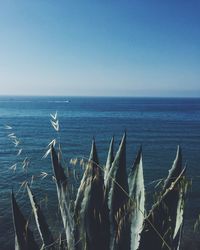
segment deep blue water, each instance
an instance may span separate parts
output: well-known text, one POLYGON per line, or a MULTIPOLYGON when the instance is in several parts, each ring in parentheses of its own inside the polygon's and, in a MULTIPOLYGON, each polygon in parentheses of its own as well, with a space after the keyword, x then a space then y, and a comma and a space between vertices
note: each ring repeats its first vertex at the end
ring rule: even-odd
MULTIPOLYGON (((34 175, 35 177, 32 188, 39 201, 45 199, 47 203, 41 203, 48 216, 52 230, 56 230, 58 212, 55 186, 52 180, 52 176, 50 159, 41 159, 49 142, 57 136, 50 123, 50 113, 57 111, 60 124, 60 137, 64 158, 68 164, 71 158, 80 157, 89 155, 92 137, 95 137, 101 165, 105 163, 110 138, 115 135, 116 148, 125 129, 127 133, 127 168, 130 168, 135 156, 137 148, 142 144, 143 150, 144 173, 147 197, 151 196, 154 186, 151 181, 166 177, 175 157, 177 145, 182 147, 184 161, 188 163, 187 176, 192 179, 193 185, 187 202, 186 225, 188 231, 200 211, 200 99, 178 98, 125 98, 61 97, 0 97, 0 237, 1 249, 12 249, 14 245, 13 230, 11 213, 10 194, 12 187, 16 193, 22 181, 34 175), (19 146, 15 148, 7 135, 13 131, 20 140, 19 146), (26 157, 31 160, 27 175, 23 172, 20 163, 26 157), (49 174, 44 180, 39 177, 43 170, 49 174), (15 163, 19 163, 15 173, 9 168, 15 163), (16 156, 18 147, 23 149, 21 156, 16 156), (6 130, 5 125, 11 125, 13 130, 6 130)), ((25 214, 29 217, 31 212, 26 193, 19 192, 17 198, 25 214)))

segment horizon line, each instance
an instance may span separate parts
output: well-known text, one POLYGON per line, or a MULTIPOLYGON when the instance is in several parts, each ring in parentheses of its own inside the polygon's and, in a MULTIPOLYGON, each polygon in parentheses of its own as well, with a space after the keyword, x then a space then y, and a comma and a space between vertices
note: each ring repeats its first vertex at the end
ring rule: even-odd
POLYGON ((33 95, 25 94, 0 94, 0 97, 70 97, 89 98, 124 98, 181 98, 188 99, 192 98, 195 99, 199 99, 200 97, 200 96, 166 96, 160 96, 154 95, 156 96, 151 96, 141 95, 142 96, 135 95, 137 96, 131 95, 114 95, 110 96, 106 95, 72 95, 74 94, 68 95, 49 95, 31 94, 33 95))

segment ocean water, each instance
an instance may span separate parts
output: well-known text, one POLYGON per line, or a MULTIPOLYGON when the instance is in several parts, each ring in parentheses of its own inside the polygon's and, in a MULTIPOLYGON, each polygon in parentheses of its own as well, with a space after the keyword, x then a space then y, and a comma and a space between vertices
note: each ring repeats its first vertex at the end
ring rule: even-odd
MULTIPOLYGON (((181 146, 183 154, 183 162, 187 164, 187 177, 192 180, 192 187, 188 195, 185 222, 185 235, 189 237, 193 234, 192 229, 195 220, 200 212, 200 99, 180 98, 129 98, 59 97, 12 97, 5 96, 0 98, 0 239, 1 249, 14 249, 14 232, 12 221, 10 195, 12 187, 17 195, 17 199, 26 217, 30 218, 30 223, 34 224, 31 215, 31 209, 26 194, 20 186, 25 179, 30 180, 34 176, 32 188, 42 207, 46 212, 51 229, 56 232, 60 225, 57 202, 55 185, 52 179, 52 169, 49 157, 42 159, 46 151, 46 147, 52 139, 59 138, 62 146, 63 156, 66 163, 70 168, 69 162, 71 158, 77 158, 88 157, 93 136, 95 137, 101 166, 105 164, 110 138, 115 135, 115 149, 116 151, 122 135, 126 129, 127 135, 127 170, 131 167, 138 147, 142 144, 143 148, 143 155, 144 173, 147 202, 150 198, 157 180, 166 177, 175 157, 177 145, 181 146), (57 112, 60 125, 60 131, 58 135, 50 123, 50 113, 57 112), (14 132, 20 142, 17 148, 7 136, 14 132), (21 162, 26 158, 30 162, 27 173, 23 171, 21 162), (46 178, 41 179, 41 171, 48 174, 46 178), (17 163, 16 172, 9 168, 17 163), (21 154, 17 157, 18 149, 22 149, 21 154), (5 129, 6 125, 10 125, 13 129, 5 129)), ((149 201, 147 207, 151 206, 149 201)))

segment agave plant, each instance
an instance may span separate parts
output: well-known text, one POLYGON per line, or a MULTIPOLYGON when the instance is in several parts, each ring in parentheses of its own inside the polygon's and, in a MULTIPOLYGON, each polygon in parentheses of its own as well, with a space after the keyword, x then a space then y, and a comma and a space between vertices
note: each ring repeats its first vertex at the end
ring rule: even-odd
POLYGON ((126 163, 126 134, 125 132, 115 156, 114 155, 114 138, 112 138, 109 149, 105 168, 101 167, 99 163, 95 141, 93 138, 91 151, 75 200, 71 200, 69 175, 66 175, 62 164, 61 154, 60 149, 56 150, 51 144, 51 157, 56 186, 61 218, 63 223, 64 233, 59 239, 54 239, 41 209, 32 193, 31 189, 27 185, 27 190, 33 211, 38 231, 42 241, 42 248, 38 246, 34 239, 33 234, 29 228, 28 223, 21 212, 13 193, 12 198, 13 217, 15 232, 15 249, 25 250, 32 249, 56 249, 79 250, 135 250, 139 249, 146 250, 152 249, 156 250, 165 249, 179 250, 180 246, 184 219, 184 204, 187 187, 187 183, 185 179, 185 173, 186 167, 182 168, 182 158, 180 146, 178 147, 176 157, 157 199, 148 213, 145 210, 145 190, 143 173, 142 150, 141 146, 129 174, 127 174, 126 163))

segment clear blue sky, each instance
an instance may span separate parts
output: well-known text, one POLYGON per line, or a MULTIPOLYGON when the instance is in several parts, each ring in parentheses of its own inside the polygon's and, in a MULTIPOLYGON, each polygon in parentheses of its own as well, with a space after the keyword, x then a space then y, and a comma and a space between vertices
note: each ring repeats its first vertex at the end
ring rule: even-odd
POLYGON ((78 1, 36 0, 9 0, 0 2, 0 94, 35 95, 106 95, 153 96, 200 96, 200 0, 134 0, 130 1, 122 0, 82 0, 78 1))

